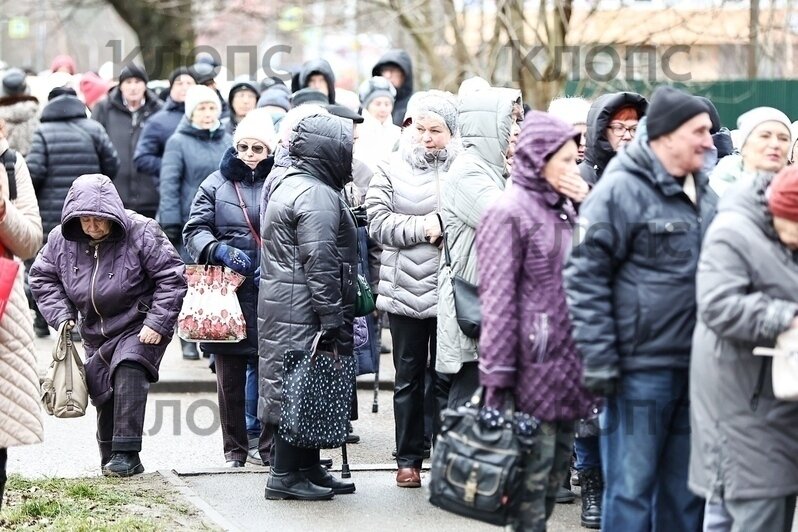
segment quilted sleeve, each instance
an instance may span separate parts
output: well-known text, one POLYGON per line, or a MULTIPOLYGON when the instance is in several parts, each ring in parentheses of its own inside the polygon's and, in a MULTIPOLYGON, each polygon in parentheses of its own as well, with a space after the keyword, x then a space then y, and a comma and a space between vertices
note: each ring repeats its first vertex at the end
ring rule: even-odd
MULTIPOLYGON (((15 178, 17 190, 17 198, 13 202, 6 200, 5 215, 0 221, 0 242, 16 256, 24 260, 34 257, 42 244, 43 232, 41 219, 36 196, 27 166, 22 155, 18 153, 15 168, 15 178)), ((3 197, 7 197, 9 191, 5 190, 3 197)))
POLYGON ((186 249, 193 260, 199 264, 205 263, 210 246, 217 242, 216 217, 216 197, 218 180, 214 172, 202 182, 192 203, 188 221, 183 229, 183 239, 186 249))
POLYGON ((148 275, 155 283, 155 290, 151 307, 145 319, 144 324, 165 337, 170 337, 173 333, 177 320, 187 289, 184 264, 174 247, 154 220, 149 220, 145 226, 142 237, 144 242, 140 249, 140 258, 142 266, 148 275))
POLYGON ((29 283, 32 294, 40 311, 49 325, 57 329, 60 324, 67 320, 77 321, 77 311, 68 297, 62 282, 57 260, 61 252, 63 238, 58 225, 49 235, 48 242, 42 249, 32 266, 29 273, 29 283))
POLYGON ((400 248, 406 248, 425 242, 424 217, 411 215, 400 214, 394 213, 393 200, 394 195, 392 180, 381 167, 380 171, 373 176, 365 200, 368 217, 368 228, 369 234, 379 245, 400 248))
POLYGON ((300 262, 304 270, 311 297, 311 304, 321 323, 322 329, 333 329, 343 325, 341 278, 341 259, 337 244, 337 238, 342 212, 342 200, 330 187, 319 185, 310 188, 297 197, 295 205, 297 240, 300 262))

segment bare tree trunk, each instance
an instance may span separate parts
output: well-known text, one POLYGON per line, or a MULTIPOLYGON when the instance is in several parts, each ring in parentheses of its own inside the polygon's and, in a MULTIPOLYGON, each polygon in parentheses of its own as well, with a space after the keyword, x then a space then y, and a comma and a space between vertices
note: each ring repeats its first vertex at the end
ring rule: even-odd
POLYGON ((757 65, 758 34, 759 16, 759 0, 751 0, 750 10, 749 27, 748 61, 748 79, 756 79, 758 70, 757 65))
MULTIPOLYGON (((193 25, 192 8, 192 0, 175 0, 160 3, 146 0, 109 0, 107 1, 138 36, 145 67, 151 78, 165 78, 175 68, 193 62, 193 57, 186 56, 194 48, 196 36, 193 25)), ((122 57, 125 57, 127 51, 123 51, 122 57)))

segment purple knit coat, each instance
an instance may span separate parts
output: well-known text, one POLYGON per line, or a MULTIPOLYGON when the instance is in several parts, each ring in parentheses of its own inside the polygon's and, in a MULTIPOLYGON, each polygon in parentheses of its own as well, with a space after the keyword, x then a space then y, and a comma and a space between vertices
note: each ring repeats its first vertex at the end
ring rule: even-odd
POLYGON ((512 173, 512 183, 501 199, 486 211, 477 230, 477 251, 482 322, 479 363, 481 384, 487 388, 486 401, 490 405, 499 407, 505 390, 513 389, 516 408, 544 421, 575 420, 589 416, 597 401, 581 385, 582 363, 574 343, 563 281, 563 266, 570 249, 577 214, 570 201, 556 192, 541 175, 546 159, 577 134, 571 127, 547 113, 533 111, 527 115, 518 142, 512 173))

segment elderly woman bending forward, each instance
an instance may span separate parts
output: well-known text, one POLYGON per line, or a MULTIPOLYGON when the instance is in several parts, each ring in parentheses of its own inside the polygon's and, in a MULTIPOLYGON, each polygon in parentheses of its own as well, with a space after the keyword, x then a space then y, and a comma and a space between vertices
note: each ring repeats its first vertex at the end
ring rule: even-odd
POLYGON ((60 225, 52 230, 30 273, 30 286, 38 305, 48 324, 56 328, 65 321, 75 321, 80 313, 80 328, 86 352, 86 372, 90 397, 97 410, 97 439, 100 451, 102 471, 105 476, 131 476, 145 471, 139 457, 149 383, 157 381, 159 365, 171 337, 186 290, 183 262, 155 221, 125 209, 116 189, 108 177, 96 173, 77 178, 66 196, 60 225))

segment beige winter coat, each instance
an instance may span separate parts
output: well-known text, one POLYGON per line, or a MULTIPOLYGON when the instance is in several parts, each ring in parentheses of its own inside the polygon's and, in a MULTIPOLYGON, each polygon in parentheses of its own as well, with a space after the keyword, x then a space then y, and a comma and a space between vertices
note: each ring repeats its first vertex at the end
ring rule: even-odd
MULTIPOLYGON (((37 369, 31 313, 28 306, 23 287, 24 268, 20 265, 16 280, 0 323, 0 448, 37 443, 41 442, 43 437, 42 415, 40 405, 40 387, 37 369)), ((23 157, 18 153, 15 169, 17 189, 17 199, 13 202, 6 201, 5 217, 0 218, 0 241, 9 253, 21 260, 34 257, 42 243, 42 228, 37 201, 27 167, 23 157)), ((0 193, 3 199, 8 199, 8 178, 4 167, 0 164, 0 193)), ((0 155, 8 149, 8 141, 0 138, 0 155)))

